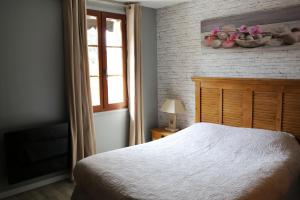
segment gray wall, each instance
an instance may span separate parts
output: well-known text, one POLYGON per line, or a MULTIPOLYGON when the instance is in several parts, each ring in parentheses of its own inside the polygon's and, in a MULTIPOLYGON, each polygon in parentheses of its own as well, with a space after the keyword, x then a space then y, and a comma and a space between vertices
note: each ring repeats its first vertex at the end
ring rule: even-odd
POLYGON ((149 141, 151 137, 151 128, 157 127, 158 120, 157 119, 157 114, 158 110, 157 105, 157 49, 156 26, 156 9, 147 8, 143 7, 142 12, 142 30, 141 34, 142 40, 142 58, 143 88, 144 110, 144 124, 145 140, 149 141))
MULTIPOLYGON (((240 49, 220 49, 216 50, 209 48, 201 48, 201 33, 200 22, 205 19, 232 15, 261 10, 290 6, 300 4, 300 0, 250 0, 246 1, 236 0, 225 1, 217 0, 193 0, 190 2, 181 4, 174 6, 161 9, 157 11, 158 61, 158 104, 161 105, 164 99, 169 97, 174 97, 183 100, 187 110, 184 114, 178 114, 178 124, 183 128, 190 125, 194 122, 194 86, 191 77, 195 75, 200 76, 239 77, 274 78, 300 78, 300 51, 288 47, 272 48, 240 49)), ((167 124, 167 115, 159 111, 159 121, 160 125, 167 124)))
POLYGON ((128 146, 128 138, 129 122, 129 118, 128 109, 121 109, 123 110, 119 110, 104 112, 96 113, 94 114, 94 118, 96 133, 96 147, 97 153, 99 153, 121 148, 128 146))
POLYGON ((45 124, 66 121, 66 114, 64 90, 63 41, 63 28, 61 4, 61 0, 28 0, 24 1, 16 0, 2 0, 0 3, 0 22, 1 26, 0 37, 0 190, 6 187, 6 183, 4 167, 3 143, 2 136, 5 131, 45 124))
POLYGON ((88 9, 97 10, 107 12, 116 13, 125 14, 125 12, 124 7, 120 5, 120 6, 116 4, 112 5, 108 3, 104 3, 96 0, 86 0, 86 4, 88 9))

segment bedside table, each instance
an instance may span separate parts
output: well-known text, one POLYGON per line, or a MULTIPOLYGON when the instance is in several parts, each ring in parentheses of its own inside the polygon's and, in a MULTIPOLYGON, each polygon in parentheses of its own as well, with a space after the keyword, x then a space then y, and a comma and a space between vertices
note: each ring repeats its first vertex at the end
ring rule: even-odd
POLYGON ((166 128, 155 128, 151 129, 152 136, 152 140, 156 140, 173 134, 176 132, 172 132, 170 131, 164 129, 166 128))

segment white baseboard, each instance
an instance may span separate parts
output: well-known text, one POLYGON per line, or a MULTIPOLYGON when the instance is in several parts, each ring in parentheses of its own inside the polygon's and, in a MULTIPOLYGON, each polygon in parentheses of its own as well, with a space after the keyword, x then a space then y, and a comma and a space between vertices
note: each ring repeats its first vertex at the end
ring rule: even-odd
POLYGON ((68 179, 70 177, 69 174, 66 173, 66 174, 57 175, 57 176, 45 179, 46 180, 41 180, 33 183, 22 186, 12 189, 2 192, 0 192, 0 199, 6 198, 12 196, 31 190, 53 183, 68 179))

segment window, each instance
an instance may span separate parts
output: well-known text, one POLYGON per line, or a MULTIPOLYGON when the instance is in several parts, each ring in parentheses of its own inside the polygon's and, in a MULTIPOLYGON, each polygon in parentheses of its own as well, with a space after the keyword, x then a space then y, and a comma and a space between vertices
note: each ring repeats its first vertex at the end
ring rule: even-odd
POLYGON ((89 67, 92 101, 94 112, 98 112, 123 108, 127 107, 127 94, 126 71, 126 44, 125 15, 101 12, 97 11, 89 10, 87 12, 87 33, 88 47, 89 67))

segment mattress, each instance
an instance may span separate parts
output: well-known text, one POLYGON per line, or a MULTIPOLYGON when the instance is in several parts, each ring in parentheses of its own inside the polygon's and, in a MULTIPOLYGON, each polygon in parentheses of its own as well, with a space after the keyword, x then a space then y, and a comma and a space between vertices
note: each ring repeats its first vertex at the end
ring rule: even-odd
MULTIPOLYGON (((273 199, 286 199, 290 189, 296 182, 300 174, 300 146, 292 135, 286 133, 255 129, 239 128, 206 123, 197 123, 177 133, 162 139, 144 144, 95 155, 82 160, 75 167, 74 176, 76 183, 76 189, 80 188, 80 192, 74 192, 86 195, 83 199, 100 200, 114 199, 167 200, 215 200, 219 199, 234 200, 244 200, 253 199, 258 200, 273 199)), ((74 200, 79 195, 74 194, 74 200)))

